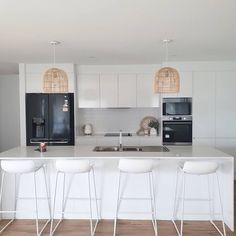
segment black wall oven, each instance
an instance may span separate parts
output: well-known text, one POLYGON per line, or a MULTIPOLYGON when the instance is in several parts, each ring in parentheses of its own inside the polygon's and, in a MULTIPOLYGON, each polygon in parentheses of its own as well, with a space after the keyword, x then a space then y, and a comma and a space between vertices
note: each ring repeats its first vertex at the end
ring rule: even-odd
POLYGON ((192 143, 192 120, 187 120, 187 118, 184 120, 164 120, 163 123, 163 144, 166 145, 191 145, 192 143))
POLYGON ((191 145, 192 143, 192 98, 187 97, 185 98, 164 98, 162 107, 163 115, 162 121, 163 129, 162 136, 163 134, 163 144, 166 145, 191 145))

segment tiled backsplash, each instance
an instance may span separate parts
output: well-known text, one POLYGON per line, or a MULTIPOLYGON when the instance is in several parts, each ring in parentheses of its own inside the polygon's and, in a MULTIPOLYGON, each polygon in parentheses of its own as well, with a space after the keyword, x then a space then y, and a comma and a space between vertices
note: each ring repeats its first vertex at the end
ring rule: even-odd
POLYGON ((79 135, 83 135, 83 125, 88 123, 92 124, 94 133, 97 134, 109 132, 118 132, 121 128, 123 132, 127 132, 136 133, 139 129, 141 120, 146 116, 153 116, 160 119, 160 108, 132 108, 124 109, 126 108, 119 109, 115 108, 105 109, 90 109, 82 108, 77 110, 78 114, 78 119, 77 123, 79 131, 79 135))

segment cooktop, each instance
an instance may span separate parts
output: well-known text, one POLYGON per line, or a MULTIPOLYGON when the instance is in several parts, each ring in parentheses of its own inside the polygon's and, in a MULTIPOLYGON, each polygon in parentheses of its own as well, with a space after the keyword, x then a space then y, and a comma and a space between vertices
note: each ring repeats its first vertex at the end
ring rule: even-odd
MULTIPOLYGON (((103 136, 112 137, 118 137, 120 135, 118 131, 117 133, 107 133, 103 136)), ((130 133, 122 133, 122 136, 128 137, 133 135, 130 133)))

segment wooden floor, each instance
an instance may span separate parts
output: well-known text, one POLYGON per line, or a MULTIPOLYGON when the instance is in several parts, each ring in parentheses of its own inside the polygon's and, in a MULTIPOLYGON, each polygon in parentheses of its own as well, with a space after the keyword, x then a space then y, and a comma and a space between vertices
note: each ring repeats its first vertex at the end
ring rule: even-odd
MULTIPOLYGON (((152 226, 150 221, 129 221, 119 220, 117 227, 117 236, 152 236, 154 235, 152 226)), ((89 226, 89 222, 85 220, 64 220, 60 225, 54 235, 57 236, 90 236, 89 226)), ((219 235, 212 225, 208 222, 194 221, 186 221, 184 225, 184 236, 210 236, 219 235)), ((7 236, 31 236, 35 235, 35 221, 31 220, 16 220, 0 235, 7 236)), ((178 236, 171 221, 158 221, 158 230, 159 236, 178 236)), ((113 228, 113 221, 106 220, 102 220, 97 227, 96 236, 112 236, 113 228)), ((227 229, 227 236, 236 236, 236 231, 232 232, 227 229)), ((49 235, 49 227, 47 227, 42 235, 43 236, 49 235)), ((0 221, 0 226, 4 224, 4 221, 0 221)), ((234 203, 236 208, 236 196, 234 203)), ((236 192, 236 182, 235 184, 235 194, 236 192)), ((236 213, 235 215, 235 221, 236 219, 236 213)))
MULTIPOLYGON (((117 236, 154 236, 152 225, 149 221, 123 221, 119 221, 117 231, 117 236)), ((84 220, 83 221, 73 220, 66 220, 61 223, 54 235, 57 236, 90 236, 89 226, 89 222, 84 220)), ((192 222, 186 221, 184 225, 184 236, 208 236, 219 235, 212 225, 207 222, 192 222)), ((17 220, 7 229, 0 235, 7 236, 31 236, 35 235, 35 226, 34 221, 30 220, 17 220)), ((174 228, 172 223, 169 221, 158 221, 158 230, 159 236, 178 236, 174 228)), ((96 233, 96 236, 112 236, 113 230, 113 222, 108 220, 104 220, 99 223, 96 233)), ((49 227, 47 227, 42 235, 44 236, 49 235, 49 227)), ((236 232, 232 232, 228 230, 227 232, 227 236, 235 236, 236 232)))

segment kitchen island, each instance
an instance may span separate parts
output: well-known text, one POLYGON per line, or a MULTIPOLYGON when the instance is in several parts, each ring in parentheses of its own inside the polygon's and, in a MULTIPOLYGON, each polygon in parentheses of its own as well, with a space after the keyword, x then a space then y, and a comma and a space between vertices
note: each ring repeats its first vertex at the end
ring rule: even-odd
MULTIPOLYGON (((154 176, 156 184, 157 208, 157 218, 163 220, 170 220, 172 216, 174 197, 176 174, 177 167, 180 162, 187 160, 208 160, 220 162, 219 174, 224 211, 225 222, 232 231, 234 230, 234 191, 234 161, 233 157, 213 148, 206 147, 184 146, 168 146, 170 152, 93 152, 94 146, 66 146, 62 147, 48 146, 46 152, 42 153, 35 151, 35 147, 18 147, 0 154, 0 160, 7 159, 28 159, 46 161, 50 185, 54 190, 55 175, 54 160, 63 159, 89 159, 94 163, 99 202, 102 219, 113 219, 115 210, 115 203, 118 180, 118 160, 122 158, 144 158, 153 159, 155 166, 154 176)), ((128 219, 150 219, 150 214, 145 212, 149 211, 149 203, 145 201, 134 202, 125 202, 121 206, 121 211, 131 211, 133 214, 121 214, 119 218, 128 219)), ((126 180, 127 194, 125 195, 129 197, 140 196, 144 198, 149 193, 143 175, 131 175, 126 180)), ((207 194, 206 181, 204 177, 189 176, 187 180, 186 191, 187 197, 195 197, 206 198, 207 194)), ((208 204, 203 202, 193 202, 186 205, 186 212, 195 213, 185 217, 186 219, 193 220, 206 220, 208 217, 208 204)), ((72 200, 68 202, 67 209, 69 213, 64 216, 68 218, 88 218, 87 208, 88 210, 87 202, 72 200), (74 209, 78 209, 79 213, 73 213, 74 209)), ((71 190, 71 196, 87 196, 86 188, 86 177, 81 174, 75 180, 71 190)), ((32 178, 29 178, 30 174, 26 174, 20 186, 20 196, 29 196, 33 190, 29 187, 32 183, 32 178)), ((13 205, 13 190, 14 182, 12 178, 8 178, 9 183, 3 201, 3 205, 9 207, 13 205)), ((47 213, 45 204, 41 203, 41 218, 47 217, 43 210, 47 213)), ((215 214, 219 213, 219 208, 218 199, 215 200, 215 214)), ((31 218, 31 215, 24 213, 17 216, 19 218, 31 218)), ((25 206, 22 199, 22 204, 19 204, 19 208, 23 207, 26 213, 25 206)), ((33 207, 33 202, 27 204, 28 208, 33 207)), ((210 179, 211 183, 215 185, 214 179, 210 179)), ((215 190, 215 196, 218 196, 215 190)), ((43 194, 43 190, 39 189, 43 194)))

